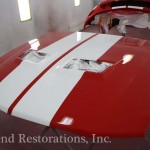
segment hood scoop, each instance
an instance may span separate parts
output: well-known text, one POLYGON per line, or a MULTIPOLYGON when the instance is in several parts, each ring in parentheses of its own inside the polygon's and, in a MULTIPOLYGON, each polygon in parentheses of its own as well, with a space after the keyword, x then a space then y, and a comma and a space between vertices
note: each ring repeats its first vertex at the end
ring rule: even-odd
POLYGON ((37 51, 28 51, 28 52, 20 56, 19 58, 25 61, 27 61, 33 63, 39 63, 46 59, 49 55, 46 53, 41 52, 37 51))
POLYGON ((100 62, 92 60, 80 59, 73 59, 67 63, 63 68, 68 69, 79 70, 91 72, 100 73, 104 71, 113 65, 112 63, 104 62, 100 62))

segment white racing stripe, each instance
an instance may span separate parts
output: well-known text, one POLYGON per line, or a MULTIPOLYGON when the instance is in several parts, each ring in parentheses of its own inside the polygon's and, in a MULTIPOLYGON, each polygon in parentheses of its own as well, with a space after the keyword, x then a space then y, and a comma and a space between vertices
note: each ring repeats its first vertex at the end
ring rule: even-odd
POLYGON ((74 58, 78 58, 96 60, 101 56, 111 47, 122 37, 120 36, 116 36, 99 34, 85 43, 81 45, 73 51, 63 58, 57 63, 45 74, 40 78, 38 82, 34 84, 34 85, 15 107, 12 113, 15 116, 41 124, 48 126, 49 126, 51 120, 65 99, 79 81, 83 75, 84 71, 63 69, 63 67, 70 59, 74 58))
POLYGON ((128 8, 138 9, 143 10, 143 7, 138 6, 140 7, 136 6, 128 6, 128 8))
POLYGON ((126 8, 126 6, 115 6, 117 7, 112 7, 112 9, 119 9, 126 8))
POLYGON ((82 33, 81 36, 81 40, 79 41, 77 41, 77 33, 74 33, 58 41, 43 49, 42 48, 42 52, 46 52, 46 53, 50 54, 49 58, 48 58, 40 63, 38 64, 33 63, 26 61, 24 61, 0 83, 0 109, 6 113, 9 107, 14 101, 17 97, 38 75, 54 61, 58 58, 68 50, 86 39, 95 34, 91 33, 82 33))

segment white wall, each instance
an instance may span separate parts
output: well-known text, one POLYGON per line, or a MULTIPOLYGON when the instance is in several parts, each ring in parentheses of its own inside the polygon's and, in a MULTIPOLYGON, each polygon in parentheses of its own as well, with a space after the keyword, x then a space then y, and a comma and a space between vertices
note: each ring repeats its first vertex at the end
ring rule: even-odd
MULTIPOLYGON (((100 17, 98 14, 96 17, 95 15, 95 20, 91 23, 95 24, 98 24, 99 20, 99 16, 100 17)), ((93 2, 94 6, 94 7, 98 5, 102 0, 94 0, 94 4, 93 2)))
POLYGON ((49 31, 62 31, 67 30, 74 31, 82 29, 84 21, 85 21, 86 17, 89 13, 93 7, 93 0, 81 0, 81 5, 78 7, 74 7, 74 0, 30 0, 31 9, 32 15, 32 20, 22 23, 20 22, 17 0, 0 0, 0 55, 2 55, 8 51, 22 44, 23 43, 48 32, 49 31))
POLYGON ((94 0, 94 6, 98 5, 100 1, 103 1, 101 0, 94 0))

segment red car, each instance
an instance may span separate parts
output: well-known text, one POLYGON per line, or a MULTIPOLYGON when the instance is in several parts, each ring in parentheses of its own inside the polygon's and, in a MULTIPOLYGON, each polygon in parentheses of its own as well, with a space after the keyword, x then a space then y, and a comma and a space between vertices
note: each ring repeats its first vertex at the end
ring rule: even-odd
MULTIPOLYGON (((122 137, 140 137, 145 136, 150 120, 150 41, 143 39, 119 36, 116 35, 75 32, 76 33, 50 33, 38 39, 33 40, 18 48, 11 51, 0 58, 0 109, 10 115, 16 116, 30 121, 54 128, 72 132, 83 136, 90 137, 94 134, 97 136, 122 137)), ((96 7, 89 15, 85 23, 85 26, 91 23, 95 16, 100 13, 111 11, 112 13, 125 11, 125 13, 132 12, 150 12, 150 1, 128 1, 122 0, 118 1, 112 0, 105 0, 96 7)))
POLYGON ((150 1, 148 0, 118 0, 120 1, 112 0, 104 0, 98 4, 90 13, 87 18, 84 26, 85 28, 88 24, 89 26, 95 18, 96 16, 100 15, 100 18, 98 23, 99 31, 103 33, 119 35, 126 35, 126 36, 139 38, 146 39, 150 40, 150 1))

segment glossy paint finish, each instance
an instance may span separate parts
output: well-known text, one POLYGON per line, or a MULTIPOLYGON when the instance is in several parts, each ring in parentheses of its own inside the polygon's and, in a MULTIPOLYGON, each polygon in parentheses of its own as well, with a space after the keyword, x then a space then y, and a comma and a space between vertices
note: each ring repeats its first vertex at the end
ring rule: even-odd
MULTIPOLYGON (((56 103, 52 101, 46 101, 44 105, 48 106, 48 102, 53 103, 53 108, 57 110, 62 101, 65 99, 65 89, 62 88, 68 80, 69 83, 69 75, 67 75, 68 70, 62 68, 72 57, 79 58, 91 59, 92 60, 99 57, 99 56, 104 54, 108 48, 114 44, 117 40, 122 37, 116 36, 114 39, 114 36, 106 36, 108 37, 102 35, 95 39, 91 41, 90 38, 92 38, 97 34, 89 33, 82 33, 80 41, 78 41, 77 36, 78 36, 78 32, 66 37, 66 38, 62 39, 55 43, 41 50, 41 51, 46 53, 50 55, 45 61, 38 64, 33 63, 26 61, 24 61, 10 74, 1 82, 1 92, 10 91, 8 96, 7 93, 0 98, 8 101, 1 101, 1 110, 7 112, 7 108, 9 114, 11 114, 15 106, 19 103, 18 107, 17 107, 13 113, 13 115, 18 116, 25 119, 46 125, 50 123, 49 116, 53 117, 54 114, 51 112, 52 110, 47 108, 46 110, 51 111, 48 113, 44 113, 42 118, 38 113, 33 116, 38 116, 39 119, 29 119, 31 114, 39 112, 34 110, 33 107, 34 103, 37 103, 37 99, 39 98, 38 94, 42 95, 42 89, 38 91, 36 90, 35 94, 30 94, 30 89, 41 77, 45 80, 44 76, 50 69, 50 74, 46 79, 50 80, 48 83, 53 86, 47 89, 55 89, 54 95, 52 99, 61 99, 56 103), (54 88, 54 86, 59 80, 60 84, 64 84, 60 90, 58 90, 58 87, 54 88), (32 105, 31 112, 27 115, 25 115, 29 109, 29 105, 32 105), (105 40, 105 45, 99 49, 99 44, 101 45, 105 40), (57 80, 57 75, 62 69, 62 76, 58 76, 57 80), (57 97, 57 91, 61 96, 61 91, 64 96, 57 97), (90 46, 95 47, 91 54, 90 46), (28 92, 31 98, 24 96, 28 92), (41 121, 44 117, 48 116, 47 117, 46 121, 41 121), (56 68, 58 68, 58 72, 54 73, 56 68), (98 45, 95 45, 95 41, 97 44, 99 40, 100 41, 98 45), (61 60, 64 57, 66 57, 65 60, 61 60), (58 63, 60 64, 55 64, 59 61, 62 61, 58 63), (16 88, 12 87, 16 84, 16 88), (73 49, 72 46, 76 46, 73 49), (27 72, 31 72, 28 75, 27 72), (26 103, 22 104, 22 101, 26 103), (68 44, 63 45, 67 42, 68 44), (74 54, 74 49, 76 50, 74 54), (49 123, 44 123, 47 121, 49 123), (56 77, 54 78, 55 73, 56 77), (35 95, 35 98, 32 96, 35 95), (78 50, 78 46, 80 49, 78 50), (70 54, 67 52, 71 52, 70 54), (24 98, 27 100, 23 100, 24 98), (55 108, 54 106, 58 106, 55 108), (63 77, 63 79, 60 78, 63 77), (27 106, 27 108, 24 107, 27 106), (22 111, 25 110, 25 112, 22 111), (33 101, 33 106, 32 104, 33 101)), ((68 89, 68 94, 82 76, 84 72, 82 71, 78 71, 74 72, 76 76, 70 79, 70 83, 68 89)), ((37 90, 41 87, 45 86, 46 81, 44 81, 44 85, 38 86, 37 90)), ((45 100, 46 100, 46 95, 47 97, 49 92, 44 94, 45 100)), ((42 104, 37 104, 38 108, 42 104)), ((39 102, 44 102, 39 99, 39 102)))
POLYGON ((12 115, 16 116, 32 121, 48 126, 51 120, 60 106, 69 94, 80 80, 85 72, 86 71, 74 70, 69 70, 62 67, 71 60, 69 59, 76 58, 90 58, 95 60, 96 59, 103 55, 112 45, 118 41, 121 37, 116 37, 115 39, 112 35, 107 37, 103 35, 98 35, 94 37, 93 37, 81 45, 80 45, 74 49, 69 53, 63 57, 48 70, 32 87, 20 100, 20 101, 13 110, 12 115), (103 44, 103 40, 106 40, 106 44, 100 49, 96 41, 100 41, 101 41, 100 46, 102 42, 103 44), (92 56, 90 46, 94 48, 92 52, 93 54, 92 56), (42 111, 39 112, 39 106, 42 111))
POLYGON ((104 0, 100 2, 90 13, 87 17, 86 22, 85 20, 84 28, 88 25, 90 25, 93 20, 94 20, 95 16, 103 13, 110 12, 114 12, 126 14, 130 14, 139 13, 143 12, 150 13, 150 0, 143 0, 145 1, 141 0, 142 1, 136 0, 132 1, 122 0, 104 0))
MULTIPOLYGON (((6 54, 0 57, 0 68, 1 72, 0 77, 0 81, 1 81, 10 73, 21 64, 22 60, 20 59, 18 59, 16 58, 27 52, 31 47, 31 46, 28 42, 24 44, 19 47, 12 50, 6 54)), ((39 41, 41 45, 40 44, 39 50, 53 43, 70 34, 72 33, 70 32, 51 32, 47 34, 38 38, 39 41)))
MULTIPOLYGON (((11 105, 13 102, 15 98, 16 100, 14 101, 18 101, 22 95, 21 93, 25 93, 23 95, 25 94, 29 84, 31 86, 33 83, 34 85, 34 80, 43 74, 48 67, 54 62, 69 49, 77 45, 79 42, 76 40, 77 34, 75 33, 74 33, 60 40, 41 50, 42 52, 46 52, 50 55, 48 59, 45 60, 45 61, 38 64, 33 63, 26 61, 22 61, 22 63, 11 73, 3 80, 2 80, 0 89, 2 93, 8 90, 9 92, 10 90, 9 95, 6 94, 1 97, 0 99, 7 99, 7 101, 2 101, 1 104, 1 109, 6 112, 7 112, 8 106, 13 107, 11 105), (67 42, 69 42, 69 43, 65 45, 63 44, 67 42), (12 88, 15 84, 16 88, 12 88), (71 39, 75 39, 75 40, 73 40, 71 39)), ((86 39, 93 35, 94 34, 87 34, 89 33, 83 35, 81 41, 81 42, 86 39)), ((9 110, 8 111, 10 115, 12 107, 11 109, 9 110)), ((15 59, 20 59, 18 58, 17 58, 15 59)))
POLYGON ((74 33, 56 42, 45 48, 41 49, 41 51, 51 54, 54 58, 53 63, 51 61, 51 57, 43 63, 51 65, 43 74, 43 64, 38 64, 37 66, 31 67, 31 63, 27 67, 21 66, 26 62, 23 62, 4 78, 0 84, 0 91, 2 94, 0 100, 0 109, 7 112, 10 107, 18 96, 21 95, 19 100, 12 109, 12 115, 13 115, 38 123, 48 126, 76 133, 81 135, 90 136, 95 133, 98 136, 125 137, 133 137, 142 136, 145 134, 150 118, 150 103, 149 101, 150 97, 149 93, 150 85, 149 79, 150 73, 150 50, 149 52, 150 45, 150 41, 138 39, 126 38, 122 38, 121 36, 105 35, 101 34, 97 35, 90 33, 81 33, 81 40, 77 37, 78 33, 74 33), (110 62, 114 64, 114 65, 102 73, 94 73, 75 70, 69 70, 62 68, 73 58, 86 59, 110 62), (34 78, 26 83, 26 76, 29 80, 31 74, 36 74, 35 69, 36 69, 42 73, 38 79, 34 78), (11 77, 19 67, 23 67, 21 72, 20 68, 20 79, 15 77, 16 73, 12 81, 11 77), (22 72, 26 69, 30 69, 26 73, 22 72), (23 83, 23 89, 19 88, 23 83), (19 87, 15 85, 19 83, 19 87), (27 87, 27 90, 22 94, 27 87), (132 56, 130 58, 125 56, 132 56), (54 56, 55 52, 58 53, 54 56))
POLYGON ((150 74, 150 41, 128 38, 123 38, 114 45, 101 57, 96 60, 101 61, 108 61, 114 63, 113 67, 102 73, 98 74, 86 72, 70 94, 68 96, 64 102, 61 106, 51 122, 50 126, 61 129, 77 133, 81 135, 90 136, 94 134, 101 136, 122 137, 133 137, 144 136, 148 126, 150 118, 150 96, 149 92, 150 86, 150 82, 149 78, 150 74), (64 117, 68 117, 73 119, 73 123, 69 125, 63 125, 59 123, 64 117), (130 54, 134 55, 133 59, 124 65, 122 59, 125 54, 130 54))

